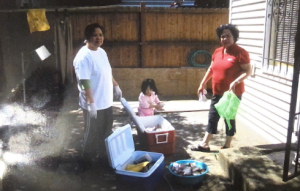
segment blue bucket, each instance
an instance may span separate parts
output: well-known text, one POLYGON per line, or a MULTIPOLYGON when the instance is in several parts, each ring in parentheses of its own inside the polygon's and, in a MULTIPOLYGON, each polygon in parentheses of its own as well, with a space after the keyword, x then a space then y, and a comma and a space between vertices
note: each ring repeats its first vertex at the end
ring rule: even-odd
POLYGON ((180 161, 176 161, 176 163, 181 164, 186 164, 186 165, 190 163, 196 163, 196 166, 202 169, 206 169, 205 172, 199 175, 188 176, 184 176, 177 174, 172 171, 173 164, 172 162, 169 166, 169 170, 175 180, 181 184, 188 185, 192 185, 200 183, 203 181, 206 175, 209 171, 208 167, 205 163, 194 160, 178 160, 180 161))

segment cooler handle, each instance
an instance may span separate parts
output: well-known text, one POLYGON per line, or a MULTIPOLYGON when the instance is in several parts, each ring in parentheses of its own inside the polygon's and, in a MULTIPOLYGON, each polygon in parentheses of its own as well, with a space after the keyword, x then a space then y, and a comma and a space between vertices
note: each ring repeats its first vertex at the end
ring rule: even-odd
POLYGON ((167 143, 168 141, 168 137, 169 133, 166 133, 162 134, 157 134, 155 135, 156 139, 156 144, 158 144, 167 143), (158 138, 161 136, 166 136, 166 140, 164 141, 158 141, 158 138))

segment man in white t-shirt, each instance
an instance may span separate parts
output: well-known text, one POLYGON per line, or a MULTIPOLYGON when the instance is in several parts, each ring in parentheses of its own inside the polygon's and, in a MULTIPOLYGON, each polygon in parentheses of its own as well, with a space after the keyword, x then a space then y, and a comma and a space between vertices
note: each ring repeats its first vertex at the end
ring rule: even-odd
POLYGON ((117 83, 112 76, 112 71, 106 52, 100 47, 103 43, 104 39, 104 28, 96 23, 87 26, 85 30, 86 45, 81 48, 77 54, 73 62, 78 83, 79 95, 79 106, 83 109, 85 124, 85 135, 83 145, 83 158, 89 162, 97 162, 98 159, 106 154, 104 140, 112 133, 113 116, 112 107, 114 92, 117 98, 121 99, 122 93, 117 83))

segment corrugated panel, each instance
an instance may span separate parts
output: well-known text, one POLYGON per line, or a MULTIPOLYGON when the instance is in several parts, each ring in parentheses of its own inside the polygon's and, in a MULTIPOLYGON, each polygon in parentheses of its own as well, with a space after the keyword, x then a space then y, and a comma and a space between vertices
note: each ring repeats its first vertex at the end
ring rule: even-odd
POLYGON ((255 131, 259 132, 264 138, 268 140, 274 144, 278 143, 282 143, 286 141, 286 136, 276 131, 276 128, 278 128, 278 125, 270 122, 260 115, 257 111, 249 109, 249 108, 242 103, 238 113, 237 118, 241 119, 244 123, 251 127, 255 131))
POLYGON ((277 90, 271 86, 265 86, 267 85, 263 83, 265 82, 258 83, 257 81, 252 80, 248 80, 247 83, 247 87, 249 86, 256 90, 261 92, 266 95, 260 95, 263 97, 261 98, 268 97, 267 99, 269 99, 269 97, 274 97, 275 100, 277 104, 277 102, 281 102, 285 105, 289 105, 290 94, 289 93, 278 90, 277 90))
POLYGON ((271 87, 279 91, 285 92, 289 94, 290 94, 292 85, 293 84, 289 81, 287 81, 283 79, 273 77, 261 74, 257 74, 256 73, 255 78, 250 78, 247 80, 259 82, 264 84, 266 86, 271 87))
MULTIPOLYGON (((276 94, 275 97, 268 93, 264 91, 261 91, 254 88, 256 87, 251 86, 247 86, 248 82, 247 80, 246 87, 246 91, 262 99, 264 102, 275 105, 283 110, 288 111, 289 111, 289 107, 290 107, 289 103, 285 102, 284 102, 276 97, 276 94)), ((260 113, 259 109, 257 112, 260 113)))
MULTIPOLYGON (((256 130, 260 132, 265 136, 270 138, 274 142, 285 142, 286 138, 289 114, 291 85, 289 80, 281 80, 281 78, 262 73, 259 68, 256 68, 256 74, 261 72, 261 74, 250 77, 245 81, 245 87, 246 91, 243 96, 238 117, 242 118, 244 123, 249 123, 256 130)), ((231 0, 230 15, 230 22, 237 25, 240 31, 240 37, 237 44, 249 52, 251 63, 260 68, 262 64, 263 48, 265 43, 264 41, 265 21, 267 0, 231 0)))
POLYGON ((232 22, 230 23, 237 25, 264 25, 265 22, 264 19, 258 18, 249 18, 251 19, 247 19, 239 20, 241 19, 232 20, 232 22))
POLYGON ((261 97, 258 97, 254 95, 250 94, 252 92, 248 92, 243 95, 243 102, 248 101, 246 102, 251 102, 251 104, 261 106, 263 106, 264 110, 266 111, 265 114, 270 113, 272 113, 275 117, 276 120, 277 118, 284 121, 285 122, 289 121, 287 120, 289 116, 289 112, 285 110, 270 103, 266 103, 261 97))
POLYGON ((249 53, 253 53, 262 55, 263 49, 263 47, 259 47, 248 45, 244 45, 240 44, 237 42, 238 45, 248 51, 249 53))
POLYGON ((279 115, 275 113, 267 108, 257 104, 253 101, 256 100, 251 97, 250 99, 245 98, 244 100, 243 98, 243 104, 248 110, 250 109, 256 112, 256 113, 260 115, 258 118, 262 119, 260 120, 268 121, 268 124, 272 124, 273 128, 279 133, 284 136, 286 135, 288 120, 282 118, 282 115, 279 115), (276 128, 277 127, 275 126, 280 126, 280 128, 276 128))
POLYGON ((233 8, 241 6, 249 6, 254 4, 257 5, 261 4, 265 4, 267 2, 264 0, 250 0, 252 1, 248 0, 231 0, 231 7, 233 8))
POLYGON ((258 32, 253 32, 249 33, 251 32, 246 32, 240 31, 239 35, 241 39, 242 38, 253 39, 258 39, 262 41, 263 44, 264 34, 262 31, 258 32))
POLYGON ((264 31, 264 25, 253 25, 251 26, 241 25, 238 27, 240 31, 251 32, 257 32, 264 31))
POLYGON ((266 0, 231 0, 230 3, 231 7, 230 8, 230 22, 238 26, 240 33, 240 38, 237 43, 251 54, 251 58, 256 58, 252 61, 258 62, 256 61, 261 60, 263 54, 264 36, 265 25, 266 7, 267 5, 266 0))
POLYGON ((233 8, 232 13, 245 12, 255 11, 260 10, 265 11, 266 5, 265 3, 257 3, 253 4, 249 4, 251 5, 248 4, 247 6, 240 6, 234 7, 234 10, 233 8))
POLYGON ((256 10, 258 11, 244 12, 232 13, 231 18, 232 19, 236 19, 249 18, 253 18, 264 17, 265 15, 265 10, 256 10))
POLYGON ((262 56, 261 58, 260 54, 250 53, 249 54, 251 61, 252 64, 253 62, 261 64, 262 60, 262 56))
POLYGON ((238 43, 238 44, 243 45, 247 45, 259 47, 263 47, 263 42, 261 40, 253 39, 249 39, 239 38, 238 43))

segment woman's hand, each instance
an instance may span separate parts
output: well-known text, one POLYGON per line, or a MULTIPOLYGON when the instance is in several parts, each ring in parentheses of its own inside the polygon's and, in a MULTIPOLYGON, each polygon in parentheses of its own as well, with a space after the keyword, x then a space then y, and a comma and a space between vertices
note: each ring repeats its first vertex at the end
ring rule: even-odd
POLYGON ((235 86, 241 82, 238 80, 233 81, 230 85, 229 90, 230 92, 232 89, 233 93, 235 90, 235 86))
POLYGON ((115 98, 120 100, 122 97, 122 92, 119 86, 113 86, 114 92, 114 96, 115 98))
POLYGON ((200 97, 200 93, 202 93, 204 89, 204 85, 200 84, 200 85, 197 92, 198 98, 200 97))
POLYGON ((97 111, 95 103, 90 103, 89 102, 88 107, 87 109, 90 115, 90 118, 97 118, 97 111))

